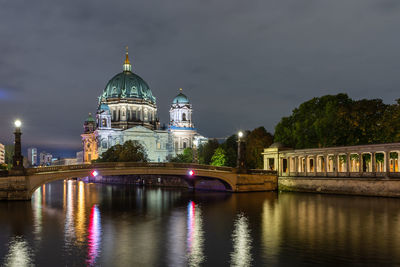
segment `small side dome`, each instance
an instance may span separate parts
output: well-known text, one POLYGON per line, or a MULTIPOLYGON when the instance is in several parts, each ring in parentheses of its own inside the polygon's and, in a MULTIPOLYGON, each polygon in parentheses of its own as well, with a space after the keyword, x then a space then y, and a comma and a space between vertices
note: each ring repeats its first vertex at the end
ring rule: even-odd
POLYGON ((87 119, 85 120, 85 124, 91 123, 95 123, 96 121, 93 117, 91 113, 89 113, 89 115, 87 119))
POLYGON ((186 95, 182 93, 182 88, 179 88, 180 92, 173 100, 173 104, 188 104, 189 102, 189 101, 186 95))
POLYGON ((283 148, 284 146, 282 143, 278 142, 274 142, 269 148, 283 148))

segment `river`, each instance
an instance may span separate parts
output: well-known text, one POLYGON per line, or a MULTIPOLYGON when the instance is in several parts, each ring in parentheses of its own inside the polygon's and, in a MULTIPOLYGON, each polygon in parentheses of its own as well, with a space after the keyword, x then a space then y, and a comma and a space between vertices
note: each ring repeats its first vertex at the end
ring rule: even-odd
POLYGON ((89 184, 75 181, 58 181, 43 186, 34 193, 32 201, 10 202, 0 202, 0 266, 11 266, 208 266, 366 266, 400 266, 400 199, 296 193, 270 192, 233 194, 210 192, 193 192, 183 189, 148 188, 119 185, 89 184))

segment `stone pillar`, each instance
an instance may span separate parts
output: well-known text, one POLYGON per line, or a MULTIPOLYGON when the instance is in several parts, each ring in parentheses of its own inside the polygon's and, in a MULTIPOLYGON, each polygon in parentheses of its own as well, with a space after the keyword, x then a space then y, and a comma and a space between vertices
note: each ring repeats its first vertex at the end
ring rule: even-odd
POLYGON ((314 176, 317 176, 317 157, 319 156, 315 155, 314 154, 313 164, 314 172, 314 176))
POLYGON ((390 172, 390 151, 385 151, 385 158, 384 156, 385 161, 385 165, 386 171, 385 169, 386 175, 387 176, 388 176, 390 172))
POLYGON ((371 152, 371 164, 372 168, 371 172, 372 172, 375 177, 376 175, 376 163, 375 154, 376 154, 375 152, 371 152))
POLYGON ((299 162, 298 164, 299 160, 299 158, 297 155, 295 158, 294 156, 295 164, 295 173, 296 177, 298 174, 299 162))
POLYGON ((334 154, 333 159, 333 165, 335 176, 336 178, 338 175, 338 155, 336 154, 334 154))
POLYGON ((324 166, 324 170, 323 170, 325 177, 329 176, 327 175, 328 169, 328 157, 330 156, 326 155, 322 156, 324 157, 324 164, 325 162, 324 166))
POLYGON ((397 151, 397 156, 398 154, 397 161, 397 172, 400 172, 400 151, 397 151))
POLYGON ((305 165, 304 174, 306 177, 308 173, 308 166, 309 162, 308 161, 308 156, 306 155, 304 157, 305 161, 305 165))
POLYGON ((350 153, 346 153, 346 170, 347 176, 350 176, 350 153))
POLYGON ((359 170, 358 170, 360 174, 361 175, 362 175, 363 169, 363 168, 362 153, 358 153, 359 163, 359 170))
POLYGON ((290 167, 291 169, 291 157, 288 157, 287 160, 287 171, 289 177, 291 173, 290 167))

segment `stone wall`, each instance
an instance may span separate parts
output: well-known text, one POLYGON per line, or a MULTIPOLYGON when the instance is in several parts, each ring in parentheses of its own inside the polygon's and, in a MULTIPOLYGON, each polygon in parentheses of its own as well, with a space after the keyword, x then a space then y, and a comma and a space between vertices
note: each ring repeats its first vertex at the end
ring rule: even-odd
POLYGON ((278 177, 278 184, 279 190, 283 191, 306 192, 323 193, 342 194, 389 197, 400 197, 400 179, 352 178, 325 178, 317 177, 313 178, 309 177, 278 177))

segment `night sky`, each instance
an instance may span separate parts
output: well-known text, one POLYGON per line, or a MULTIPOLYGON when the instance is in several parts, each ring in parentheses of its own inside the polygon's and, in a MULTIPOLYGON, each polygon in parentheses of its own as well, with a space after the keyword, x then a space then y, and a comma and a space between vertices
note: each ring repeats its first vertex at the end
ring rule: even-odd
POLYGON ((12 143, 13 120, 17 118, 22 120, 24 151, 29 145, 70 156, 81 148, 82 125, 89 112, 96 112, 97 98, 113 76, 122 70, 124 47, 128 45, 133 71, 146 81, 157 98, 158 114, 162 123, 168 123, 170 103, 181 87, 192 102, 194 109, 194 122, 200 133, 208 137, 225 137, 241 129, 252 129, 262 125, 272 133, 277 122, 301 103, 313 97, 327 94, 348 93, 351 98, 381 98, 388 104, 400 97, 400 1, 396 0, 273 0, 244 1, 240 0, 197 1, 158 0, 135 1, 107 0, 38 0, 34 1, 0 0, 0 143, 12 143))

